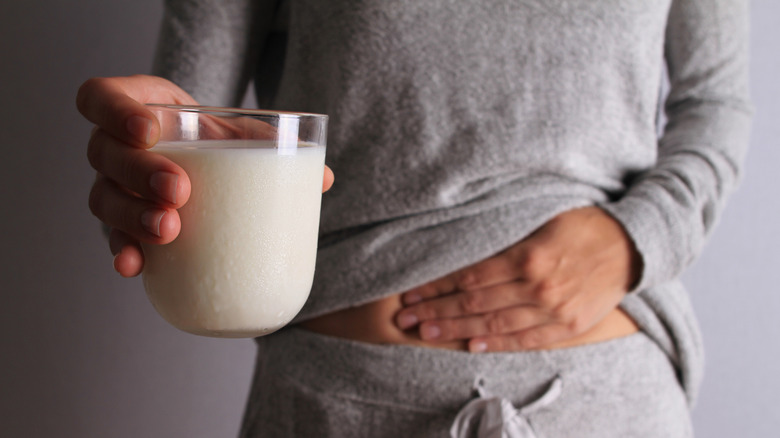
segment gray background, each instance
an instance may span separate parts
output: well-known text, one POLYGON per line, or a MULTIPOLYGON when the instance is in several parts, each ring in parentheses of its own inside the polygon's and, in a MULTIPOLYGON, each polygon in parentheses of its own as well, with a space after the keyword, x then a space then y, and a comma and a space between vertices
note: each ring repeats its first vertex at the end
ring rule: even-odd
MULTIPOLYGON (((85 160, 85 146, 90 127, 74 110, 76 88, 88 77, 148 72, 161 13, 161 0, 111 1, 104 0, 0 2, 0 138, 4 152, 0 164, 0 355, 0 435, 16 437, 222 437, 236 434, 248 387, 255 350, 250 340, 216 340, 186 335, 166 325, 147 303, 139 279, 123 280, 111 270, 111 257, 85 202, 93 175, 85 160)), ((685 276, 702 323, 708 354, 707 376, 694 417, 699 437, 775 437, 780 427, 780 385, 776 374, 780 366, 780 309, 777 219, 780 209, 777 198, 780 126, 780 59, 778 55, 780 4, 777 0, 753 0, 752 74, 756 119, 746 175, 702 257, 685 276)))

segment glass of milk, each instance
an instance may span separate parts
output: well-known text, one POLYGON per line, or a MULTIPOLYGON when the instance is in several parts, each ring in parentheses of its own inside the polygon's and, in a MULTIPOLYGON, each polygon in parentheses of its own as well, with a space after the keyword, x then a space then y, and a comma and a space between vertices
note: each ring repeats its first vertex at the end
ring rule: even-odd
POLYGON ((163 245, 143 244, 145 263, 142 275, 148 298, 162 317, 180 330, 200 335, 218 337, 254 337, 270 333, 284 326, 299 312, 310 292, 315 265, 326 140, 327 115, 189 106, 149 105, 163 128, 160 140, 151 150, 174 161, 188 173, 192 189, 188 202, 180 208, 181 232, 173 242, 163 245))

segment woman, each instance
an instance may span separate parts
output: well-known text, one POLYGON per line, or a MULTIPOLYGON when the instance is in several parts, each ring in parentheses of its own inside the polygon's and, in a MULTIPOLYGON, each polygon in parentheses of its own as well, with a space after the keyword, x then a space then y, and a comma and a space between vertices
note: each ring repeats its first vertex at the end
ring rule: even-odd
POLYGON ((317 272, 310 300, 289 328, 258 340, 258 363, 242 430, 242 436, 500 436, 692 436, 689 408, 694 402, 703 364, 698 328, 679 275, 699 252, 737 178, 749 131, 750 110, 747 98, 747 5, 740 0, 608 0, 585 2, 570 0, 470 2, 395 0, 169 1, 156 62, 157 73, 184 88, 155 77, 92 79, 81 88, 77 105, 97 126, 89 146, 91 161, 99 175, 91 194, 92 211, 110 227, 115 268, 124 276, 138 275, 144 259, 137 242, 165 243, 175 238, 179 225, 176 209, 185 202, 190 182, 178 166, 142 150, 154 143, 160 129, 141 102, 162 102, 237 105, 252 75, 260 107, 329 114, 328 164, 339 180, 324 198, 317 272), (663 102, 668 120, 659 136, 659 107, 663 102), (670 91, 661 102, 665 66, 670 91))

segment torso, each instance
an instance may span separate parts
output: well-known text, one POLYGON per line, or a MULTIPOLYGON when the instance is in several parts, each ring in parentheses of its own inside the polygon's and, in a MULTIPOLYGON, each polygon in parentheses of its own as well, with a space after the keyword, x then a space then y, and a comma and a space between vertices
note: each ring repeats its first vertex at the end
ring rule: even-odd
POLYGON ((621 195, 630 177, 654 165, 657 153, 657 109, 663 62, 664 33, 670 0, 648 2, 643 0, 482 2, 387 0, 338 1, 291 0, 288 48, 281 81, 272 104, 273 108, 329 114, 327 162, 336 175, 336 184, 323 198, 316 277, 310 298, 299 315, 302 321, 327 309, 344 308, 358 302, 385 301, 385 297, 474 263, 521 239, 558 213, 587 205, 607 203, 621 195))

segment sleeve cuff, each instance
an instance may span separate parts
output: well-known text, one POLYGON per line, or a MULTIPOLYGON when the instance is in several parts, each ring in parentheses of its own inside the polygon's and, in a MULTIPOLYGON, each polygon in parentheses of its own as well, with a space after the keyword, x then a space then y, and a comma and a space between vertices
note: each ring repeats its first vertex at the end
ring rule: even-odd
POLYGON ((630 292, 640 291, 675 278, 681 273, 682 267, 687 265, 687 260, 682 260, 681 254, 673 249, 680 246, 671 244, 682 235, 682 227, 680 223, 672 214, 653 203, 636 196, 628 195, 618 201, 599 205, 603 209, 621 223, 634 244, 641 258, 642 265, 639 278, 630 292))

